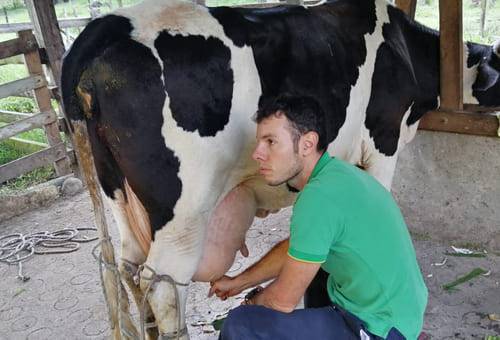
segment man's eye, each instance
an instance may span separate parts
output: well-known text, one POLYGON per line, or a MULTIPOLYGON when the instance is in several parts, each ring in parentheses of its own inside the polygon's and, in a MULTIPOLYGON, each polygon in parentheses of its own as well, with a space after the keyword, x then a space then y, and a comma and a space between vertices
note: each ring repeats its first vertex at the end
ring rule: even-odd
POLYGON ((277 143, 273 140, 271 139, 268 139, 268 143, 269 145, 273 145, 277 143))

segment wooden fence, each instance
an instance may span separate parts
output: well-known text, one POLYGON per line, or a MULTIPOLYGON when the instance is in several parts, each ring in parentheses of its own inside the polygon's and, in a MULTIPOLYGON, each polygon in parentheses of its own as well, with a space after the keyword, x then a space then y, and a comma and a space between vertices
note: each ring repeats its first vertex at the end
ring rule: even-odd
POLYGON ((58 117, 51 104, 51 95, 42 66, 37 42, 31 30, 19 31, 18 38, 0 43, 0 59, 23 54, 29 75, 28 77, 0 85, 0 99, 33 90, 35 100, 40 112, 32 114, 2 111, 1 115, 10 117, 11 122, 7 125, 0 128, 0 140, 10 138, 20 133, 37 128, 43 128, 48 141, 48 147, 42 150, 0 166, 0 183, 19 176, 40 167, 53 164, 58 176, 62 176, 71 173, 70 163, 65 145, 60 135, 58 117))

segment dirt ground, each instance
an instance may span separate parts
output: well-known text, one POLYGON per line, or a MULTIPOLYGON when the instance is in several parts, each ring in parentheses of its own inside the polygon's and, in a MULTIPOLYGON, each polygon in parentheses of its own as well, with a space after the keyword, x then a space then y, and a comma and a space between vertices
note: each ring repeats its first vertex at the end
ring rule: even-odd
MULTIPOLYGON (((0 339, 104 339, 110 334, 96 263, 90 254, 94 243, 81 244, 80 250, 69 254, 47 255, 37 255, 24 264, 24 274, 30 276, 30 280, 22 282, 16 278, 18 268, 0 263, 0 339)), ((500 314, 500 255, 489 253, 484 258, 457 257, 447 256, 446 264, 439 266, 452 244, 435 242, 413 233, 413 239, 421 269, 429 290, 429 301, 425 317, 424 331, 431 339, 483 339, 488 335, 500 335, 500 321, 489 320, 488 314, 500 314), (443 290, 442 285, 452 281, 478 267, 492 272, 486 276, 480 276, 460 285, 452 292, 443 290)), ((0 236, 18 232, 25 233, 45 230, 52 231, 64 228, 87 227, 93 226, 93 216, 88 195, 82 193, 69 198, 60 198, 49 207, 41 208, 11 219, 0 224, 0 236)), ((190 288, 187 310, 187 318, 191 339, 217 339, 217 333, 210 324, 216 318, 241 302, 241 296, 222 302, 214 298, 207 298, 208 284, 194 283, 190 288)), ((249 259, 238 257, 230 273, 236 273, 257 259, 276 242, 286 237, 290 208, 264 219, 257 219, 248 234, 249 259)), ((429 232, 432 236, 432 230, 439 226, 429 226, 429 232)), ((115 241, 119 238, 113 231, 115 241)), ((115 223, 109 218, 112 228, 115 223)))

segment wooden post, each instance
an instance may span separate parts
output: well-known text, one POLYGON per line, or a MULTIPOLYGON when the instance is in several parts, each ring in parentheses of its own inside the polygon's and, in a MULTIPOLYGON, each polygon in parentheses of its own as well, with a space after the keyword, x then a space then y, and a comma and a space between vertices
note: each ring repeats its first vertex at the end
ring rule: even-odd
POLYGON ((7 11, 5 7, 3 7, 4 17, 5 15, 6 24, 9 24, 9 20, 7 11))
POLYGON ((46 50, 53 78, 57 86, 60 87, 60 82, 62 58, 65 51, 65 49, 58 24, 54 6, 52 0, 26 0, 26 5, 35 28, 35 35, 37 38, 39 45, 46 50))
POLYGON ((481 0, 481 9, 480 28, 480 33, 482 37, 484 37, 484 33, 486 17, 487 5, 488 0, 481 0))
MULTIPOLYGON (((42 86, 34 90, 36 102, 40 112, 45 112, 49 113, 51 123, 44 125, 44 127, 49 145, 53 146, 61 143, 62 141, 59 131, 57 116, 51 105, 51 97, 50 92, 47 86, 42 86)), ((38 52, 38 48, 24 54, 25 62, 30 76, 37 76, 44 77, 44 73, 38 52)), ((66 155, 54 162, 56 173, 59 176, 65 175, 71 173, 71 171, 68 157, 66 155)), ((20 40, 28 42, 33 40, 33 35, 31 30, 18 32, 20 40)))
POLYGON ((463 110, 463 49, 462 26, 462 0, 439 0, 440 22, 440 107, 445 110, 463 110))
POLYGON ((404 11, 407 15, 413 19, 415 18, 415 16, 417 0, 396 0, 395 3, 397 7, 404 11))

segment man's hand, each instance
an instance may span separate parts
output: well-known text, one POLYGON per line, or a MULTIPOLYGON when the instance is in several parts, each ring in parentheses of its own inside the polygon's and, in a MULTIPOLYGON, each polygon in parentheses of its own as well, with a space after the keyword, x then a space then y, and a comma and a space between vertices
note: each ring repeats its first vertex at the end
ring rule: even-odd
MULTIPOLYGON (((288 239, 287 239, 280 242, 275 246, 261 259, 242 273, 235 277, 224 276, 221 278, 210 283, 211 287, 208 296, 210 297, 215 293, 220 299, 224 300, 231 296, 237 295, 247 288, 254 287, 269 280, 277 277, 280 272, 287 257, 288 243, 288 239)), ((241 251, 244 256, 248 255, 246 246, 242 245, 241 251)))
POLYGON ((229 297, 236 295, 240 293, 245 289, 244 285, 240 283, 237 277, 224 276, 216 281, 210 282, 211 287, 207 296, 210 297, 214 294, 222 300, 226 300, 229 297))

